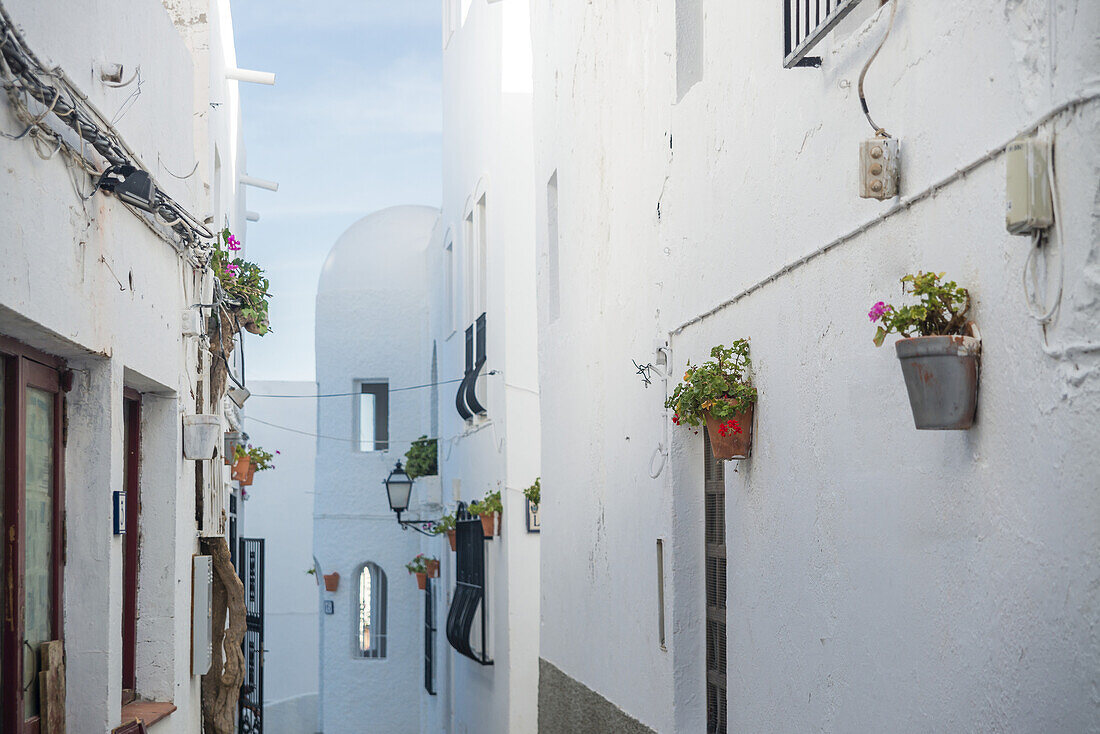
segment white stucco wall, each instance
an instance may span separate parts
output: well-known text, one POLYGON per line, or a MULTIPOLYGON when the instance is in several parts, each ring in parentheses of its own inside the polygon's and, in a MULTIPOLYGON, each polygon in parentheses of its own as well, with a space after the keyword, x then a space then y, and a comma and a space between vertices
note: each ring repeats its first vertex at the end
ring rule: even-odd
MULTIPOLYGON (((320 662, 321 730, 326 731, 384 731, 396 734, 420 732, 420 694, 423 678, 423 599, 403 565, 419 552, 419 534, 401 529, 389 508, 383 482, 414 439, 430 431, 429 390, 410 390, 389 393, 389 451, 359 452, 354 441, 357 403, 353 397, 318 398, 317 424, 318 440, 314 508, 314 553, 320 574, 340 573, 337 592, 318 591, 317 606, 332 599, 335 614, 320 614, 320 662), (387 576, 387 655, 383 660, 356 657, 358 571, 367 561, 377 564, 387 576)), ((375 212, 352 225, 335 243, 323 267, 317 294, 316 349, 318 395, 353 392, 357 380, 385 380, 393 388, 429 383, 430 347, 427 340, 428 296, 425 251, 439 211, 427 206, 401 206, 375 212)))
MULTIPOLYGON (((195 521, 195 463, 181 458, 181 415, 195 412, 197 375, 203 375, 198 340, 181 336, 181 313, 204 298, 204 280, 176 250, 114 199, 98 193, 82 203, 61 155, 42 161, 27 140, 0 142, 0 228, 5 235, 0 246, 0 333, 66 359, 74 374, 74 388, 66 397, 67 441, 65 452, 67 538, 64 598, 64 632, 67 662, 67 730, 108 732, 120 722, 121 687, 122 537, 112 535, 111 490, 123 488, 123 388, 142 392, 141 539, 138 589, 137 694, 142 698, 173 702, 178 710, 157 726, 157 732, 194 732, 200 728, 199 679, 190 672, 192 556, 199 551, 195 521)), ((109 89, 98 80, 102 63, 123 63, 126 77, 141 65, 142 91, 115 127, 147 165, 161 187, 195 215, 236 218, 234 196, 215 211, 206 200, 198 178, 179 181, 164 173, 163 166, 186 173, 198 158, 200 172, 214 165, 195 144, 194 57, 162 5, 135 1, 68 5, 10 0, 4 4, 35 52, 49 65, 60 65, 94 104, 111 117, 135 88, 109 89)), ((9 131, 22 129, 6 99, 0 105, 0 126, 9 131)), ((213 140, 229 140, 229 127, 215 120, 207 133, 213 140)), ((234 102, 225 113, 235 118, 240 112, 234 102)), ((80 179, 86 195, 91 185, 80 179)))
POLYGON ((251 444, 277 454, 274 469, 257 474, 248 491, 239 532, 242 537, 265 538, 265 585, 264 730, 273 734, 313 734, 317 729, 317 713, 319 654, 317 597, 319 578, 307 572, 313 568, 313 511, 316 438, 275 427, 280 426, 308 433, 314 432, 317 414, 316 383, 300 381, 252 381, 247 384, 253 395, 246 404, 244 427, 251 444), (277 398, 266 395, 289 395, 298 397, 277 398))
MULTIPOLYGON (((1045 333, 1026 314, 1019 282, 1029 242, 1004 233, 1004 161, 999 157, 671 337, 675 379, 687 360, 702 361, 712 345, 750 336, 760 399, 752 459, 727 466, 729 722, 731 730, 1093 730, 1098 716, 1098 498, 1097 288, 1100 109, 1094 101, 1056 118, 1054 128, 1065 243, 1065 293, 1059 318, 1045 333), (977 425, 965 433, 916 432, 892 348, 874 349, 865 311, 875 301, 897 299, 899 276, 919 269, 944 271, 971 289, 984 342, 977 425)), ((871 135, 854 90, 859 70, 884 31, 887 13, 864 13, 821 44, 822 69, 783 70, 780 61, 781 7, 705 2, 696 29, 680 29, 682 46, 704 55, 699 78, 677 90, 677 6, 536 3, 532 15, 540 256, 540 380, 543 422, 542 657, 660 732, 699 731, 705 727, 701 438, 671 426, 673 453, 658 480, 649 478, 650 458, 664 432, 661 382, 644 389, 629 360, 654 361, 654 345, 686 322, 891 208, 856 196, 857 143, 871 135), (657 646, 655 539, 666 538, 667 653, 657 646), (559 194, 559 273, 551 275, 544 186, 556 170, 559 194), (549 319, 550 286, 560 280, 560 318, 549 319)), ((1097 88, 1099 7, 1090 2, 985 2, 962 5, 901 4, 893 32, 866 80, 874 118, 902 140, 902 201, 984 156, 1060 103, 1097 88)))
MULTIPOLYGON (((539 535, 526 533, 524 490, 539 474, 539 401, 537 379, 534 218, 532 178, 531 61, 528 1, 506 0, 497 3, 473 2, 462 6, 462 26, 447 40, 444 52, 443 100, 444 118, 442 214, 429 251, 434 286, 430 294, 432 339, 437 351, 440 381, 462 377, 465 353, 464 331, 479 315, 464 304, 452 322, 447 296, 444 249, 450 242, 456 264, 454 275, 455 303, 468 304, 471 286, 469 230, 463 222, 484 195, 486 228, 486 363, 479 380, 488 416, 465 423, 455 408, 456 384, 439 386, 438 409, 441 484, 445 506, 481 499, 487 492, 501 490, 504 507, 502 536, 486 543, 491 666, 479 665, 447 648, 447 682, 441 692, 453 732, 529 732, 537 727, 539 535)), ((454 555, 443 541, 444 587, 452 590, 454 555)))

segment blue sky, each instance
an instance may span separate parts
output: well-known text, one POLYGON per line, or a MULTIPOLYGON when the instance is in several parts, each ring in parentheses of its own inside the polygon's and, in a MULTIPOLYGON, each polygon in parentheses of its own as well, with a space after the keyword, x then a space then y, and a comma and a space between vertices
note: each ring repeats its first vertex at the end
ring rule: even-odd
POLYGON ((245 346, 248 379, 314 379, 314 303, 320 267, 336 238, 355 220, 377 209, 400 204, 439 205, 441 194, 441 92, 440 3, 432 0, 232 0, 238 66, 277 73, 275 87, 241 83, 244 134, 249 174, 281 183, 277 194, 251 187, 247 191, 248 208, 260 212, 261 221, 248 224, 247 255, 266 269, 272 283, 271 320, 274 331, 262 338, 250 337, 245 346))

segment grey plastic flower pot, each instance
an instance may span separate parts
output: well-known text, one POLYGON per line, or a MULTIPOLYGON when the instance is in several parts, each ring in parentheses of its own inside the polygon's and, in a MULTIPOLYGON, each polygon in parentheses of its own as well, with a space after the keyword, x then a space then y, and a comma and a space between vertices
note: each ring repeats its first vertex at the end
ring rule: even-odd
POLYGON ((916 428, 923 430, 966 430, 973 424, 977 403, 979 360, 981 341, 974 328, 975 336, 936 336, 918 337, 899 340, 895 345, 905 381, 916 428))

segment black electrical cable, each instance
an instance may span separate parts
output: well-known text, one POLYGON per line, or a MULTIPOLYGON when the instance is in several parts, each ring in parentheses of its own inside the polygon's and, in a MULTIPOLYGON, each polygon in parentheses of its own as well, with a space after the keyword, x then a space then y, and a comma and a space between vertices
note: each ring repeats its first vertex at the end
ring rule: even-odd
MULTIPOLYGON (((254 398, 258 397, 265 398, 293 398, 298 399, 311 398, 347 397, 362 394, 358 392, 349 392, 345 393, 334 393, 311 395, 269 394, 262 394, 252 393, 250 397, 254 398)), ((417 385, 407 386, 388 389, 389 393, 404 391, 427 388, 461 382, 465 378, 455 378, 452 379, 417 385)), ((485 375, 493 375, 500 374, 498 370, 492 370, 485 375)))
MULTIPOLYGON (((47 70, 27 44, 4 6, 0 2, 0 56, 13 77, 3 85, 14 103, 26 110, 26 105, 18 100, 18 93, 23 92, 45 107, 46 111, 34 119, 22 133, 16 136, 3 133, 4 138, 21 139, 35 126, 62 145, 60 135, 42 124, 46 114, 51 113, 97 151, 108 162, 108 170, 116 166, 129 165, 140 168, 127 152, 126 146, 105 120, 108 129, 101 129, 81 107, 78 98, 63 72, 47 70), (48 84, 40 78, 48 76, 59 80, 58 87, 48 84), (63 86, 67 94, 67 101, 58 88, 63 86)), ((214 240, 214 235, 184 208, 157 188, 152 209, 188 246, 196 246, 204 240, 214 240)), ((91 162, 84 158, 84 164, 91 166, 91 162)), ((66 146, 67 152, 77 155, 66 146)), ((101 188, 98 184, 92 195, 101 188)))

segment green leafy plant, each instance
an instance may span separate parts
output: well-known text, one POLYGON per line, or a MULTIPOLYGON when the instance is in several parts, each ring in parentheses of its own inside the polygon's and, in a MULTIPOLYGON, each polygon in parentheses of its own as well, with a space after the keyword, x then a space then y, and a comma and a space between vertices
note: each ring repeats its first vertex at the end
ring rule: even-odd
POLYGON ((423 554, 417 554, 410 562, 406 564, 406 568, 410 574, 421 573, 427 573, 427 562, 429 559, 423 554))
POLYGON ((451 530, 455 529, 457 520, 455 513, 450 513, 452 514, 445 515, 436 523, 432 529, 432 533, 436 535, 443 534, 451 530))
POLYGON ((479 516, 502 512, 502 506, 501 493, 499 490, 488 494, 480 501, 475 501, 469 505, 468 510, 470 513, 479 516))
POLYGON ((937 336, 962 334, 967 324, 966 315, 970 306, 969 292, 954 281, 941 282, 945 274, 920 271, 916 274, 908 274, 900 279, 903 293, 910 294, 920 299, 917 304, 898 307, 878 301, 867 314, 872 322, 879 322, 874 339, 875 346, 881 346, 886 336, 891 333, 896 333, 903 337, 910 337, 914 332, 921 336, 937 336))
POLYGON ((749 371, 751 364, 748 339, 739 339, 727 347, 723 345, 714 346, 710 353, 712 359, 698 366, 688 363, 683 382, 677 385, 672 395, 666 400, 665 407, 674 410, 673 422, 678 425, 698 426, 705 422, 707 412, 717 419, 724 421, 745 410, 757 400, 757 389, 752 386, 749 371))
POLYGON ((534 505, 539 505, 541 494, 540 482, 540 478, 536 478, 533 484, 524 490, 525 497, 534 505))
POLYGON ((405 469, 411 480, 421 476, 429 476, 438 474, 437 459, 437 439, 429 439, 425 434, 414 441, 406 454, 406 462, 405 469))
POLYGON ((269 289, 269 280, 265 277, 263 269, 256 264, 242 259, 233 254, 241 249, 241 245, 229 229, 225 227, 216 243, 210 264, 224 292, 230 301, 229 309, 237 314, 244 323, 246 329, 262 336, 270 331, 268 314, 270 294, 269 289))
POLYGON ((255 447, 249 443, 246 447, 239 444, 234 447, 234 460, 238 460, 246 456, 250 458, 251 464, 257 472, 275 468, 273 462, 274 456, 280 454, 277 449, 274 454, 265 451, 259 447, 255 447))

